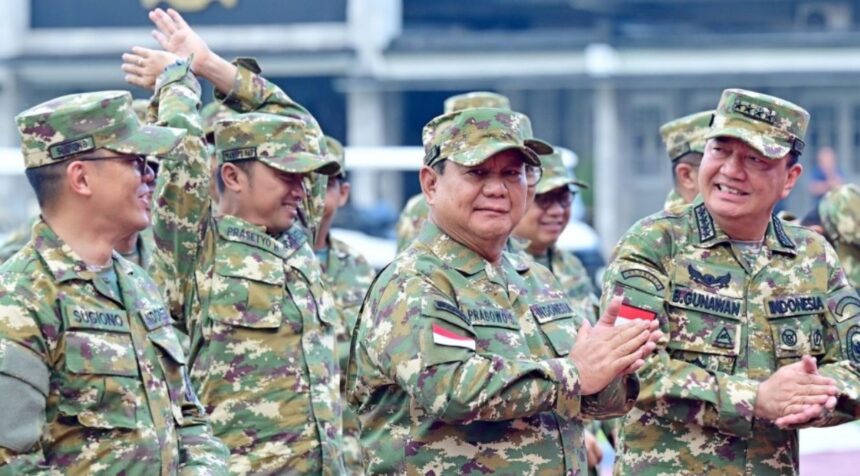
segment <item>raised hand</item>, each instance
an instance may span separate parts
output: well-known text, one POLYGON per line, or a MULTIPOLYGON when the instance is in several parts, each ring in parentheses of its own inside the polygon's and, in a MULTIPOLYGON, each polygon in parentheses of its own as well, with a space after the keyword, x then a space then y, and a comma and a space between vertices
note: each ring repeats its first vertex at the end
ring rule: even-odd
POLYGON ((164 71, 165 67, 179 59, 179 57, 170 52, 145 48, 136 46, 132 48, 131 53, 124 53, 122 56, 123 63, 121 68, 125 75, 125 81, 130 84, 154 91, 156 81, 159 75, 164 71))
POLYGON ((153 36, 163 49, 183 58, 187 58, 193 55, 191 67, 193 71, 199 72, 210 57, 212 53, 205 41, 188 25, 179 13, 172 9, 164 10, 157 8, 149 13, 150 20, 154 23, 157 29, 152 32, 153 36))

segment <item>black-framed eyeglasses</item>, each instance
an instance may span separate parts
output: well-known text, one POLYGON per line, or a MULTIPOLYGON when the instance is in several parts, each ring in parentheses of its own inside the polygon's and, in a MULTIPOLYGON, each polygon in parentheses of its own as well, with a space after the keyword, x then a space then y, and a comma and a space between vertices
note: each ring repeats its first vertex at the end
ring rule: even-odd
POLYGON ((562 208, 566 208, 570 207, 577 193, 567 188, 564 188, 559 190, 536 195, 534 201, 537 206, 544 210, 551 208, 553 204, 558 203, 562 208))
POLYGON ((542 176, 542 167, 538 166, 526 164, 525 167, 526 184, 530 187, 535 186, 539 181, 542 176))
POLYGON ((95 157, 92 156, 88 157, 81 157, 77 160, 88 160, 92 161, 107 160, 120 160, 132 163, 133 168, 138 172, 141 177, 145 177, 149 174, 155 175, 155 169, 152 168, 146 159, 146 156, 142 155, 116 155, 118 156, 95 157))

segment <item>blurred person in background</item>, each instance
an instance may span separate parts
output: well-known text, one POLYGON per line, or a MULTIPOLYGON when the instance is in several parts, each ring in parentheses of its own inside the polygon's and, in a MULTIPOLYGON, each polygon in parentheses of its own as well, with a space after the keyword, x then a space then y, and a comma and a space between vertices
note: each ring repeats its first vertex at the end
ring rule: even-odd
POLYGON ((679 118, 660 126, 660 133, 672 165, 673 187, 666 199, 664 205, 664 210, 677 207, 682 207, 692 202, 699 192, 698 185, 698 172, 704 151, 705 144, 704 135, 709 128, 714 111, 704 111, 679 118))
POLYGON ((843 175, 840 169, 838 159, 834 150, 832 147, 825 146, 820 148, 816 156, 816 160, 813 165, 809 185, 809 190, 816 205, 827 192, 842 184, 843 180, 843 175))

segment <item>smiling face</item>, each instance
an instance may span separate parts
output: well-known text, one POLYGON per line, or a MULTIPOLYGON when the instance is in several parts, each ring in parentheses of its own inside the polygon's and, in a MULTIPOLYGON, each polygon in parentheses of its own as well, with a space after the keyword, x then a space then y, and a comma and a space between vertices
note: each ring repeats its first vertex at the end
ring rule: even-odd
POLYGON ((127 235, 144 229, 150 225, 152 196, 154 189, 155 173, 142 156, 121 154, 103 149, 99 149, 86 156, 81 162, 90 173, 91 179, 89 183, 92 193, 91 207, 99 208, 104 217, 111 223, 113 227, 127 235))
POLYGON ((730 137, 718 137, 708 141, 699 171, 699 187, 707 208, 721 226, 734 239, 760 239, 765 231, 774 207, 778 201, 787 197, 794 186, 802 171, 802 166, 798 164, 788 165, 789 155, 776 159, 769 159, 748 144, 738 139, 730 137), (729 229, 746 230, 757 235, 751 238, 744 236, 733 236, 729 229))
POLYGON ((481 164, 469 167, 448 161, 444 173, 440 174, 426 167, 422 173, 422 185, 428 198, 433 220, 447 234, 485 257, 496 254, 496 246, 503 246, 513 229, 522 218, 525 212, 527 192, 525 169, 522 153, 515 150, 508 150, 493 155, 481 164))
POLYGON ((285 231, 291 227, 298 215, 298 209, 305 195, 304 187, 302 182, 303 174, 286 173, 255 160, 245 178, 248 187, 243 187, 243 193, 237 195, 240 201, 237 216, 251 223, 264 226, 269 234, 276 235, 285 231))
POLYGON ((554 188, 537 196, 535 200, 531 203, 525 215, 514 231, 515 235, 530 241, 528 251, 536 256, 542 254, 556 242, 570 220, 572 193, 568 186, 554 188))

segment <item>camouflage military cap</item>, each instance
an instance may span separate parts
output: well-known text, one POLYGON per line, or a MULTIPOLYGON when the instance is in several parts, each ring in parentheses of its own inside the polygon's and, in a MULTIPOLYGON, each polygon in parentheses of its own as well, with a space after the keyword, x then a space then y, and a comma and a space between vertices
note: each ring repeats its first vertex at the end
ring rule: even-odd
POLYGON ((660 133, 668 154, 670 160, 674 161, 691 152, 700 153, 704 153, 705 140, 704 138, 710 127, 710 123, 714 112, 713 110, 700 112, 682 117, 669 122, 660 127, 660 133))
POLYGON ((240 113, 226 106, 222 103, 218 101, 212 101, 204 106, 201 110, 201 120, 203 128, 207 141, 214 144, 214 133, 215 125, 218 121, 232 117, 240 113))
POLYGON ((134 99, 132 102, 132 108, 135 114, 142 123, 146 123, 146 118, 150 101, 146 99, 134 99))
POLYGON ((293 118, 264 113, 247 113, 219 121, 215 127, 215 150, 220 163, 253 159, 258 160, 276 169, 290 173, 304 173, 315 172, 327 175, 337 173, 339 169, 337 161, 324 157, 320 141, 313 139, 314 135, 307 132, 308 125, 303 121, 293 118))
POLYGON ((737 138, 745 142, 768 158, 779 159, 793 151, 799 155, 805 147, 803 140, 809 121, 809 113, 804 109, 788 101, 775 97, 741 89, 728 89, 723 92, 713 120, 711 128, 704 138, 708 139, 724 136, 737 138))
POLYGON ((494 154, 508 150, 520 150, 526 163, 539 166, 540 160, 536 152, 525 143, 532 137, 530 121, 527 116, 510 110, 490 108, 471 108, 435 117, 424 127, 422 135, 425 153, 424 164, 430 166, 447 159, 465 166, 473 166, 481 164, 494 154))
POLYGON ((334 160, 337 162, 339 169, 335 175, 342 175, 346 172, 345 165, 345 154, 343 146, 337 139, 326 135, 324 137, 324 141, 326 148, 326 155, 330 160, 334 160))
POLYGON ((143 125, 133 111, 131 94, 124 91, 104 91, 69 95, 50 100, 22 112, 15 117, 21 139, 21 146, 26 168, 32 168, 48 165, 72 158, 78 154, 102 148, 123 154, 162 155, 174 148, 184 135, 185 131, 171 128, 143 125))
POLYGON ((510 101, 506 96, 492 92, 476 91, 448 97, 444 102, 444 113, 446 114, 469 108, 474 108, 478 107, 487 108, 510 109, 510 101))
POLYGON ((540 156, 542 172, 542 176, 536 187, 536 194, 543 194, 560 187, 574 185, 581 188, 588 188, 587 184, 577 179, 574 173, 566 168, 563 162, 561 151, 559 150, 549 154, 540 156))
POLYGON ((818 207, 819 214, 824 231, 830 241, 840 243, 860 245, 860 187, 853 184, 838 187, 828 192, 820 201, 818 207))

